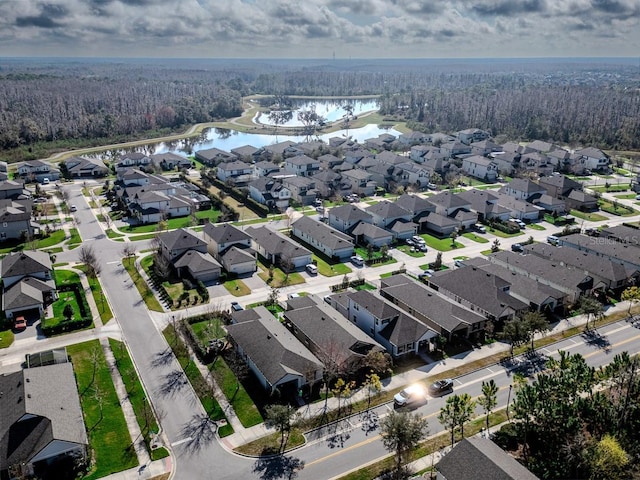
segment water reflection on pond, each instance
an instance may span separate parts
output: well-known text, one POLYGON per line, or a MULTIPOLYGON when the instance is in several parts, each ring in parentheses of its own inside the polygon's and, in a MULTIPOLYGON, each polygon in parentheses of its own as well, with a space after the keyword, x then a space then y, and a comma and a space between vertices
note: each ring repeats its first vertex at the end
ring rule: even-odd
MULTIPOLYGON (((302 126, 303 124, 297 117, 298 112, 303 111, 313 110, 326 122, 331 123, 342 120, 347 115, 347 111, 344 107, 348 105, 351 107, 350 118, 357 117, 366 112, 375 111, 379 108, 377 99, 324 99, 320 101, 316 100, 293 100, 292 119, 280 125, 285 127, 302 126)), ((274 125, 269 119, 267 114, 262 113, 257 115, 254 119, 255 122, 271 125, 274 125)))
POLYGON ((127 152, 140 152, 149 155, 170 152, 183 156, 188 156, 199 150, 215 148, 225 151, 248 145, 258 148, 289 140, 295 142, 302 142, 319 139, 327 143, 329 138, 336 137, 350 137, 360 143, 367 139, 376 137, 384 133, 388 133, 398 137, 400 132, 392 128, 383 128, 373 123, 360 128, 335 131, 331 133, 311 137, 302 135, 274 135, 245 133, 227 129, 214 128, 204 130, 201 135, 170 142, 157 142, 125 149, 107 152, 99 155, 104 158, 127 152))

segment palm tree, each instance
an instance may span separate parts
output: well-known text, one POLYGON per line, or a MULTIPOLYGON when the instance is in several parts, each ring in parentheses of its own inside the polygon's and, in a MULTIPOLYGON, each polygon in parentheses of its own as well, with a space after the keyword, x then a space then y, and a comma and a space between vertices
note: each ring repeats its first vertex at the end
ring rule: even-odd
POLYGON ((523 320, 525 323, 530 337, 531 343, 531 351, 533 352, 535 348, 534 342, 536 333, 541 333, 545 332, 549 330, 549 324, 547 320, 540 312, 536 311, 526 312, 523 316, 523 320))
POLYGON ((487 434, 489 431, 489 418, 492 411, 497 405, 497 397, 498 387, 494 380, 492 379, 488 382, 482 381, 482 396, 479 397, 477 401, 483 408, 486 415, 486 428, 487 434))
POLYGON ((464 438, 464 424, 472 418, 476 403, 469 394, 465 393, 460 395, 454 395, 448 398, 444 407, 441 408, 438 420, 443 426, 451 431, 451 445, 453 446, 455 442, 455 432, 456 428, 460 428, 462 438, 464 438))

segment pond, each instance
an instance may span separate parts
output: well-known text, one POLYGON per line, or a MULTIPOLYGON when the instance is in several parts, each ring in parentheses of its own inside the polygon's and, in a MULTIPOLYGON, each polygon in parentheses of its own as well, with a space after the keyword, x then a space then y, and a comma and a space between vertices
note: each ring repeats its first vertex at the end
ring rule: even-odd
POLYGON ((289 140, 296 142, 303 142, 313 140, 323 140, 326 144, 331 137, 350 137, 359 143, 363 143, 367 139, 377 137, 385 132, 397 137, 402 133, 392 128, 383 128, 375 124, 370 124, 360 128, 336 131, 316 136, 294 135, 274 135, 245 133, 233 130, 214 128, 205 130, 201 135, 171 142, 151 142, 145 145, 124 149, 105 152, 96 156, 105 159, 112 158, 127 152, 140 152, 148 155, 171 152, 185 157, 192 155, 195 151, 214 148, 229 152, 232 149, 248 145, 258 148, 289 140))
MULTIPOLYGON (((299 121, 297 117, 298 113, 302 111, 314 111, 328 123, 332 123, 340 120, 348 116, 347 111, 344 107, 349 104, 352 108, 351 117, 356 117, 366 112, 377 111, 379 107, 377 99, 324 99, 320 100, 293 100, 292 119, 285 123, 279 124, 280 126, 287 127, 304 126, 303 122, 299 121)), ((254 122, 269 125, 276 125, 268 119, 268 115, 259 113, 254 118, 254 122)))

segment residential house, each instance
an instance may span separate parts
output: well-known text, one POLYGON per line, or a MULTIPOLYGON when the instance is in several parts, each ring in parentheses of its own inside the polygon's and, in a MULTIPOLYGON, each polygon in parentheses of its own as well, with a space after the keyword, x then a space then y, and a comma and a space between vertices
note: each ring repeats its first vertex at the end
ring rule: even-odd
POLYGON ((300 298, 306 301, 304 305, 296 305, 296 301, 288 301, 289 308, 283 313, 284 325, 315 355, 325 363, 338 361, 345 371, 355 372, 362 368, 365 357, 371 352, 381 352, 385 351, 384 347, 367 335, 334 309, 327 305, 319 298, 312 295, 300 298))
POLYGON ((500 323, 507 321, 527 311, 529 307, 526 303, 510 295, 510 284, 501 278, 471 266, 464 266, 452 270, 440 271, 426 279, 427 284, 435 290, 488 319, 500 323))
POLYGON ((469 145, 474 142, 479 142, 485 140, 487 140, 490 136, 489 132, 474 128, 458 131, 456 134, 457 139, 464 144, 469 145))
POLYGON ((300 245, 283 234, 279 232, 272 230, 265 226, 248 226, 245 231, 252 237, 252 248, 269 262, 286 270, 296 270, 304 268, 306 265, 312 262, 312 252, 300 245))
POLYGON ((330 226, 306 216, 302 216, 292 223, 292 236, 302 240, 328 257, 334 259, 343 260, 349 258, 354 252, 354 247, 352 238, 348 235, 330 226))
MULTIPOLYGON (((371 245, 376 248, 380 248, 384 245, 388 246, 392 244, 394 240, 394 232, 376 226, 365 222, 360 222, 352 229, 351 233, 357 245, 371 245)), ((414 229, 410 230, 415 233, 414 229)), ((408 238, 407 236, 402 238, 408 238)))
POLYGON ((636 243, 628 243, 617 241, 612 241, 606 238, 601 241, 595 241, 593 237, 579 234, 573 234, 560 237, 559 241, 559 245, 568 247, 600 256, 606 258, 619 261, 633 268, 640 268, 640 246, 636 243))
POLYGON ((435 212, 435 206, 424 198, 417 195, 405 193, 395 200, 395 204, 412 214, 412 222, 418 225, 420 231, 424 230, 426 219, 429 213, 435 212))
POLYGON ((590 293, 594 285, 594 278, 583 270, 568 267, 557 262, 533 255, 521 255, 508 251, 501 251, 487 256, 488 260, 501 266, 512 272, 523 275, 536 280, 541 283, 546 284, 566 294, 567 303, 576 303, 581 295, 590 293))
POLYGON ((373 219, 372 215, 355 205, 351 204, 344 204, 330 209, 328 215, 328 222, 330 226, 344 233, 349 233, 358 223, 372 223, 373 219))
POLYGON ((220 263, 209 254, 194 250, 188 250, 173 262, 173 265, 179 278, 190 278, 207 283, 218 280, 222 272, 222 267, 220 263))
POLYGON ((286 150, 297 145, 297 143, 289 140, 285 140, 287 141, 280 142, 270 145, 264 147, 264 151, 263 158, 269 160, 276 161, 283 160, 286 156, 286 150))
POLYGON ((352 193, 350 182, 343 180, 342 174, 329 170, 322 170, 313 174, 312 178, 315 183, 315 187, 319 195, 323 198, 327 199, 335 197, 336 198, 346 196, 352 193))
POLYGON ((285 171, 295 174, 295 175, 308 177, 319 171, 321 162, 306 155, 299 155, 287 158, 284 162, 285 171))
POLYGON ((20 180, 16 181, 12 180, 5 180, 0 182, 0 199, 9 199, 13 200, 24 199, 29 199, 32 197, 31 192, 24 187, 24 182, 20 180))
POLYGON ((435 206, 435 212, 445 216, 453 216, 459 209, 470 211, 470 202, 460 195, 449 191, 444 191, 428 198, 427 201, 435 206))
POLYGON ((290 177, 286 177, 282 179, 283 185, 290 190, 292 199, 302 205, 312 205, 318 196, 318 192, 315 187, 315 181, 313 178, 298 176, 292 176, 290 177))
POLYGON ((127 168, 118 172, 117 176, 117 180, 125 187, 130 186, 141 186, 148 185, 154 183, 152 176, 136 168, 127 168))
POLYGON ((584 164, 587 169, 593 171, 607 172, 611 169, 609 166, 611 162, 609 156, 599 149, 594 147, 589 147, 577 150, 574 153, 584 160, 584 164))
POLYGON ((540 178, 538 182, 540 186, 546 190, 547 194, 556 198, 564 198, 568 196, 572 190, 576 190, 580 191, 583 189, 582 184, 564 175, 553 175, 540 178))
POLYGON ((109 170, 102 160, 94 158, 77 157, 75 156, 67 159, 62 162, 69 176, 73 178, 94 177, 103 177, 109 174, 109 170))
POLYGON ((224 162, 220 162, 217 167, 216 172, 216 177, 223 182, 229 182, 237 186, 246 184, 254 179, 253 173, 254 169, 252 165, 241 161, 235 160, 236 161, 224 162))
POLYGON ((547 284, 542 283, 538 280, 530 277, 513 272, 498 264, 492 262, 481 256, 464 260, 464 265, 477 268, 492 275, 499 277, 510 285, 509 294, 528 305, 530 309, 545 313, 554 311, 566 305, 567 294, 547 284))
POLYGON ((23 162, 18 167, 17 172, 20 178, 28 182, 43 182, 46 177, 50 181, 57 181, 60 177, 60 171, 51 165, 48 161, 40 160, 31 160, 33 161, 23 162))
POLYGON ((349 164, 356 165, 365 158, 372 158, 375 156, 374 153, 360 147, 345 151, 344 154, 344 161, 349 164))
POLYGON ((266 176, 270 176, 277 173, 281 172, 280 166, 270 161, 262 160, 253 164, 253 169, 254 169, 253 173, 255 178, 263 177, 266 176))
POLYGON ((389 354, 396 359, 423 351, 432 351, 437 334, 424 323, 413 316, 397 308, 390 302, 379 295, 367 290, 346 293, 347 309, 347 318, 386 349, 389 354))
MULTIPOLYGON (((486 320, 482 315, 417 282, 405 274, 401 274, 381 279, 380 295, 428 326, 431 330, 444 337, 450 342, 457 338, 475 341, 483 336, 486 320)), ((430 349, 437 347, 437 345, 430 345, 430 349)))
POLYGON ((489 139, 486 139, 481 141, 471 143, 471 154, 475 155, 488 156, 495 153, 502 152, 502 147, 489 139))
POLYGON ((401 169, 402 171, 401 177, 399 181, 400 185, 406 188, 411 186, 417 189, 425 189, 430 182, 432 170, 427 166, 417 164, 413 162, 405 162, 397 164, 397 168, 401 169))
POLYGON ((259 162, 261 157, 262 149, 249 145, 246 145, 234 148, 229 151, 238 158, 249 163, 255 163, 259 162))
POLYGON ((636 246, 640 246, 640 229, 623 224, 612 227, 605 227, 600 230, 600 237, 601 237, 613 240, 617 242, 631 244, 636 246))
POLYGON ((13 318, 16 313, 23 313, 26 317, 34 312, 39 319, 44 312, 44 307, 57 299, 52 263, 48 253, 39 251, 9 252, 1 261, 0 269, 3 286, 2 308, 7 318, 13 318))
POLYGON ((554 212, 558 215, 566 215, 566 206, 565 201, 551 196, 547 194, 543 194, 536 200, 534 200, 534 204, 538 206, 543 208, 547 213, 553 214, 554 212))
POLYGON ((86 462, 88 442, 79 396, 72 364, 68 362, 30 368, 0 376, 0 409, 2 416, 0 423, 0 477, 5 478, 39 478, 43 475, 51 472, 53 466, 64 469, 64 465, 81 465, 86 462))
POLYGON ((359 168, 355 168, 342 172, 342 180, 350 185, 350 189, 352 193, 362 196, 369 196, 373 195, 378 184, 377 182, 373 180, 373 174, 370 172, 359 168))
POLYGON ((493 160, 483 156, 477 155, 473 155, 463 159, 462 166, 462 170, 469 176, 490 182, 496 181, 498 174, 498 166, 493 160))
POLYGON ((207 245, 207 249, 210 254, 221 263, 227 272, 239 275, 251 274, 257 270, 257 263, 254 252, 251 248, 251 236, 244 231, 228 223, 217 224, 205 223, 202 233, 203 238, 207 245))
POLYGON ((496 203, 502 207, 508 209, 510 213, 510 217, 528 221, 537 221, 544 211, 543 207, 535 205, 526 201, 519 200, 513 197, 498 191, 491 194, 496 197, 496 203))
POLYGON ((131 216, 141 223, 156 223, 166 218, 184 217, 190 214, 194 208, 194 204, 190 200, 188 196, 174 195, 160 191, 155 191, 143 191, 136 193, 134 197, 128 205, 131 216))
POLYGON ((132 168, 144 168, 152 165, 152 161, 151 157, 143 153, 137 152, 130 152, 122 155, 119 159, 114 162, 114 168, 117 174, 118 174, 132 168))
POLYGON ((321 170, 331 170, 338 165, 342 164, 344 160, 332 154, 325 154, 318 157, 318 161, 320 162, 321 170))
POLYGON ((398 140, 399 143, 404 146, 413 146, 423 144, 428 142, 430 137, 427 133, 415 131, 410 132, 399 135, 398 140))
POLYGON ((449 142, 440 144, 440 152, 444 154, 449 158, 456 157, 460 155, 466 155, 471 153, 471 147, 459 141, 453 141, 449 142))
POLYGON ((195 159, 199 161, 205 165, 209 167, 214 167, 221 163, 225 162, 225 163, 238 161, 237 156, 233 154, 214 147, 214 148, 199 150, 195 152, 195 159))
POLYGON ((167 171, 189 169, 193 167, 191 160, 171 152, 164 152, 166 153, 154 154, 150 156, 153 163, 159 166, 162 170, 167 171))
POLYGON ((470 211, 477 213, 478 220, 494 220, 507 221, 511 216, 512 211, 498 203, 498 197, 495 192, 486 190, 471 189, 466 191, 458 192, 457 197, 468 203, 470 211))
POLYGON ((249 194, 250 198, 261 204, 265 205, 271 210, 276 210, 283 211, 287 209, 292 195, 290 190, 284 186, 281 180, 277 180, 270 177, 261 176, 252 181, 248 184, 249 194))
POLYGON ((522 178, 515 178, 500 188, 499 192, 503 193, 522 201, 532 202, 548 192, 538 184, 528 179, 522 178))
POLYGON ((536 476, 514 458, 489 439, 475 436, 464 438, 452 448, 450 452, 441 458, 436 466, 437 473, 436 480, 467 480, 472 478, 476 480, 539 480, 536 476))
POLYGON ((409 158, 413 161, 420 164, 425 163, 425 157, 434 147, 422 144, 418 144, 411 147, 410 151, 409 158))
POLYGON ((32 222, 32 206, 31 201, 17 201, 6 199, 0 201, 0 242, 10 239, 20 239, 25 240, 33 237, 35 228, 32 222))
POLYGON ((189 229, 181 228, 176 230, 164 232, 158 235, 159 250, 162 255, 167 261, 172 262, 181 256, 187 251, 192 250, 203 253, 207 253, 208 244, 189 229))
POLYGON ((637 193, 640 193, 640 174, 639 172, 636 176, 636 178, 631 180, 630 187, 631 190, 637 193))
POLYGON ((560 248, 544 243, 537 243, 525 246, 525 252, 571 267, 579 269, 589 273, 594 278, 593 290, 601 290, 605 292, 609 290, 618 291, 631 285, 637 284, 640 277, 640 269, 629 266, 620 261, 571 248, 560 248))
MULTIPOLYGON (((398 220, 402 220, 406 222, 412 222, 412 213, 408 211, 396 203, 385 200, 369 206, 364 210, 373 218, 371 223, 381 228, 386 228, 398 220)), ((414 227, 414 233, 417 228, 417 224, 414 227)))
POLYGON ((572 190, 569 195, 565 197, 565 201, 566 209, 570 211, 570 210, 575 209, 581 211, 592 211, 599 210, 598 199, 582 190, 572 190))
POLYGON ((248 315, 232 315, 234 323, 226 327, 230 340, 264 389, 270 394, 279 391, 281 398, 297 398, 299 390, 311 388, 317 381, 322 379, 323 367, 322 362, 314 355, 263 306, 258 306, 250 312, 252 318, 245 321, 237 320, 248 315))
POLYGON ((517 164, 517 169, 521 172, 532 172, 541 177, 551 175, 554 170, 554 165, 551 159, 547 155, 534 151, 526 154, 522 154, 517 164))
POLYGON ((520 154, 509 152, 498 152, 490 154, 490 156, 497 165, 499 174, 503 176, 512 176, 520 160, 520 154))

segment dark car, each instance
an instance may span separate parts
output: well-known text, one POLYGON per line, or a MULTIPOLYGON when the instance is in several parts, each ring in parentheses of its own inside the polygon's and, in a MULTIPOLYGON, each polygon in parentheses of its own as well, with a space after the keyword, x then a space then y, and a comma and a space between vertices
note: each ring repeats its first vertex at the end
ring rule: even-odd
POLYGON ((524 250, 524 249, 523 245, 519 243, 516 243, 511 246, 511 250, 514 252, 523 252, 524 250))
POLYGON ((439 395, 446 392, 452 391, 453 387, 453 380, 449 378, 447 379, 438 380, 429 386, 429 393, 432 395, 439 395))
POLYGON ((19 316, 15 318, 14 323, 14 330, 19 331, 25 330, 27 328, 27 324, 26 320, 24 316, 19 316))
POLYGON ((242 311, 243 309, 243 308, 237 301, 233 301, 232 303, 231 301, 231 309, 234 311, 242 311))

